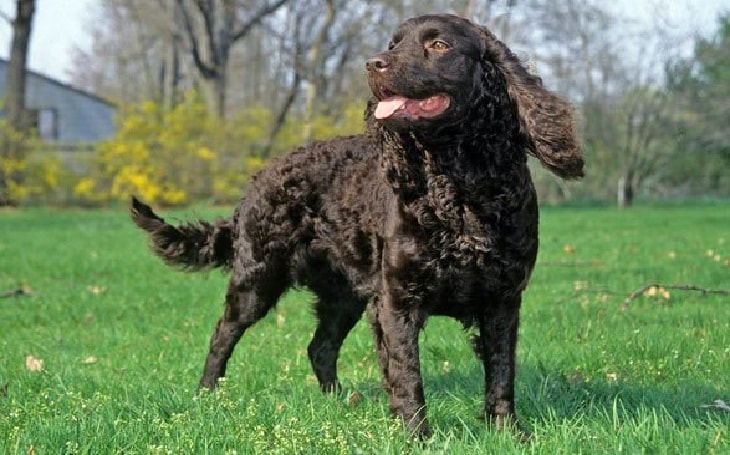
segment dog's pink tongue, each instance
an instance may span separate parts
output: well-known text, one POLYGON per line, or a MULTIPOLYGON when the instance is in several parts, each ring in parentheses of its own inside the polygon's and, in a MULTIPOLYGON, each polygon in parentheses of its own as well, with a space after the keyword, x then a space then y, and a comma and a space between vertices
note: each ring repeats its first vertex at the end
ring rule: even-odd
POLYGON ((414 120, 422 118, 431 118, 441 114, 450 106, 450 100, 448 96, 439 94, 423 99, 411 99, 400 96, 394 96, 381 101, 377 105, 375 113, 375 118, 380 120, 387 119, 396 115, 414 120))
POLYGON ((384 119, 392 116, 395 112, 404 107, 407 102, 407 98, 401 97, 392 97, 385 100, 379 102, 377 106, 374 114, 376 119, 384 119))

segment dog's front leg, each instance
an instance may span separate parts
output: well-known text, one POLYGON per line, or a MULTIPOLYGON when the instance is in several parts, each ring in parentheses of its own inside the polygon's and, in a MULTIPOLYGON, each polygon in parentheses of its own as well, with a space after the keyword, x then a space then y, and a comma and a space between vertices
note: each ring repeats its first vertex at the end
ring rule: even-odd
POLYGON ((419 263, 419 246, 409 229, 412 223, 403 222, 407 216, 404 212, 402 203, 396 198, 388 200, 380 274, 380 288, 377 296, 371 303, 370 312, 378 358, 383 373, 385 390, 388 394, 391 413, 402 418, 409 429, 423 439, 431 434, 426 419, 426 409, 422 377, 421 378, 418 340, 426 317, 423 307, 422 293, 418 289, 422 287, 419 263))
POLYGON ((517 335, 519 324, 519 312, 521 299, 519 295, 515 297, 497 299, 486 308, 480 323, 480 347, 485 369, 485 396, 484 415, 486 419, 501 429, 510 427, 517 424, 514 401, 515 360, 516 352, 517 335))
POLYGON ((423 385, 420 369, 418 339, 425 317, 419 310, 402 308, 393 293, 386 291, 372 304, 376 307, 371 310, 371 316, 380 365, 383 373, 385 389, 388 394, 391 413, 402 418, 409 429, 421 438, 427 437, 431 434, 426 419, 426 409, 423 385))

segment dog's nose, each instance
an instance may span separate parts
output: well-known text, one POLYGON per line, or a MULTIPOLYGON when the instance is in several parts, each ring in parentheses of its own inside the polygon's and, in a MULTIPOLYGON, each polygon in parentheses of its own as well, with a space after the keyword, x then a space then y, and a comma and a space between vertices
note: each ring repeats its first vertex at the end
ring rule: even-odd
POLYGON ((368 71, 376 71, 380 72, 384 71, 388 68, 389 64, 387 60, 379 55, 377 55, 367 60, 366 67, 368 71))

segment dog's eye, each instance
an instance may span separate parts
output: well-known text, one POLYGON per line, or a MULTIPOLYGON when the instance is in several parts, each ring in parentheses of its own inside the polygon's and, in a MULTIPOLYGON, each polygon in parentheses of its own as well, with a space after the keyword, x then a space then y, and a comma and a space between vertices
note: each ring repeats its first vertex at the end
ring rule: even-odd
POLYGON ((392 50, 395 46, 395 42, 394 41, 390 41, 388 44, 387 48, 388 50, 392 50))
POLYGON ((427 46, 430 50, 431 49, 438 51, 445 51, 451 49, 451 45, 446 42, 442 40, 433 40, 428 43, 427 46))

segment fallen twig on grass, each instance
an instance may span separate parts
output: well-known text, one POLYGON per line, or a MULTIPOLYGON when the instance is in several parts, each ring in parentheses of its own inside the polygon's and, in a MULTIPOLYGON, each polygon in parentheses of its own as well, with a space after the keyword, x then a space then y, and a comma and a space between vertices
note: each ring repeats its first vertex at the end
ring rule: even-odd
POLYGON ((686 291, 695 291, 703 294, 707 294, 730 295, 730 290, 720 290, 708 289, 695 285, 670 285, 655 283, 648 284, 630 293, 627 298, 623 301, 622 306, 625 307, 634 300, 643 295, 652 289, 668 289, 686 291))
POLYGON ((23 296, 29 297, 30 296, 34 295, 34 292, 28 290, 23 288, 19 288, 19 289, 4 292, 4 293, 0 294, 0 298, 18 297, 23 296))
POLYGON ((602 262, 595 260, 590 261, 542 261, 538 263, 538 266, 543 267, 602 267, 602 262))
POLYGON ((730 406, 722 400, 719 399, 712 402, 714 403, 711 404, 701 405, 700 408, 711 408, 718 409, 723 411, 730 412, 730 406))

